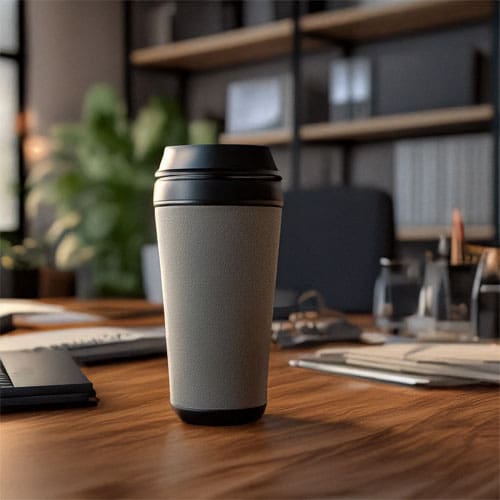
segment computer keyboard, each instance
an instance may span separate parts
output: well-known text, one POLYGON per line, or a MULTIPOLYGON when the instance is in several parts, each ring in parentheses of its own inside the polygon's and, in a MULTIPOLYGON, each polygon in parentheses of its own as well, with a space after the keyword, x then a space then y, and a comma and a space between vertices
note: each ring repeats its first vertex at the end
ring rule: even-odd
POLYGON ((12 383, 2 363, 0 361, 0 386, 1 388, 12 387, 12 383))
POLYGON ((98 402, 95 391, 91 382, 81 371, 79 367, 66 350, 60 350, 46 349, 38 351, 12 351, 0 353, 0 408, 2 412, 27 409, 89 405, 94 405, 98 402))
POLYGON ((7 335, 0 337, 0 353, 5 352, 23 350, 56 349, 67 349, 75 359, 81 362, 95 362, 154 355, 166 355, 165 329, 162 325, 158 327, 139 327, 133 328, 111 327, 84 327, 53 330, 21 335, 7 335))

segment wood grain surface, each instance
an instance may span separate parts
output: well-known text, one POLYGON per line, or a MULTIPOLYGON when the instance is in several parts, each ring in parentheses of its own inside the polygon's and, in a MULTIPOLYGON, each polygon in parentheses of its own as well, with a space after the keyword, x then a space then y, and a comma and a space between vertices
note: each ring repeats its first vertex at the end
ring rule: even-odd
POLYGON ((271 352, 268 408, 262 420, 254 424, 223 428, 197 427, 181 423, 169 407, 167 361, 159 358, 85 367, 84 371, 93 382, 100 400, 96 408, 21 413, 2 416, 0 436, 0 499, 85 498, 170 498, 175 499, 224 498, 228 499, 251 498, 499 498, 499 458, 500 398, 497 388, 487 387, 442 390, 416 389, 338 376, 326 375, 288 367, 287 361, 305 351, 280 351, 274 347, 271 352))

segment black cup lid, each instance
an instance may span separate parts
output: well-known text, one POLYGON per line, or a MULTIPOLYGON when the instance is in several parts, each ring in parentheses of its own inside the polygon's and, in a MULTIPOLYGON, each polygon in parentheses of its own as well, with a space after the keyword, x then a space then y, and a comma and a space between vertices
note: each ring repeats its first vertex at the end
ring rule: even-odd
POLYGON ((155 177, 162 177, 184 172, 213 172, 236 173, 240 174, 247 173, 251 175, 268 175, 280 177, 270 151, 268 147, 255 145, 231 145, 212 144, 208 145, 192 145, 170 146, 166 147, 159 167, 155 177))

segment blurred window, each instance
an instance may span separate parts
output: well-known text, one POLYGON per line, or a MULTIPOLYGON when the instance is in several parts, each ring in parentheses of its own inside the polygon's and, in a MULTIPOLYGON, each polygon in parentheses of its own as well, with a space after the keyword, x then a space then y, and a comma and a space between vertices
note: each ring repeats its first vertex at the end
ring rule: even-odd
POLYGON ((20 8, 19 0, 0 0, 0 232, 14 232, 20 229, 20 170, 21 166, 19 142, 20 138, 16 129, 16 122, 20 109, 20 91, 21 87, 20 76, 21 66, 20 33, 20 20, 19 16, 20 8))
POLYGON ((18 0, 0 0, 0 52, 17 52, 19 48, 19 33, 18 10, 18 0))

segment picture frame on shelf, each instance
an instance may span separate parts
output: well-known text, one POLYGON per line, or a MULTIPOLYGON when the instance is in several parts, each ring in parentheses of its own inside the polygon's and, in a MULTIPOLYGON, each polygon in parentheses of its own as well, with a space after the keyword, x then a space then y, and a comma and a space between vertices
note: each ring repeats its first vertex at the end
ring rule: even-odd
POLYGON ((247 80, 233 81, 228 85, 226 93, 226 115, 225 132, 229 134, 291 128, 292 112, 292 82, 290 73, 281 75, 247 80))

